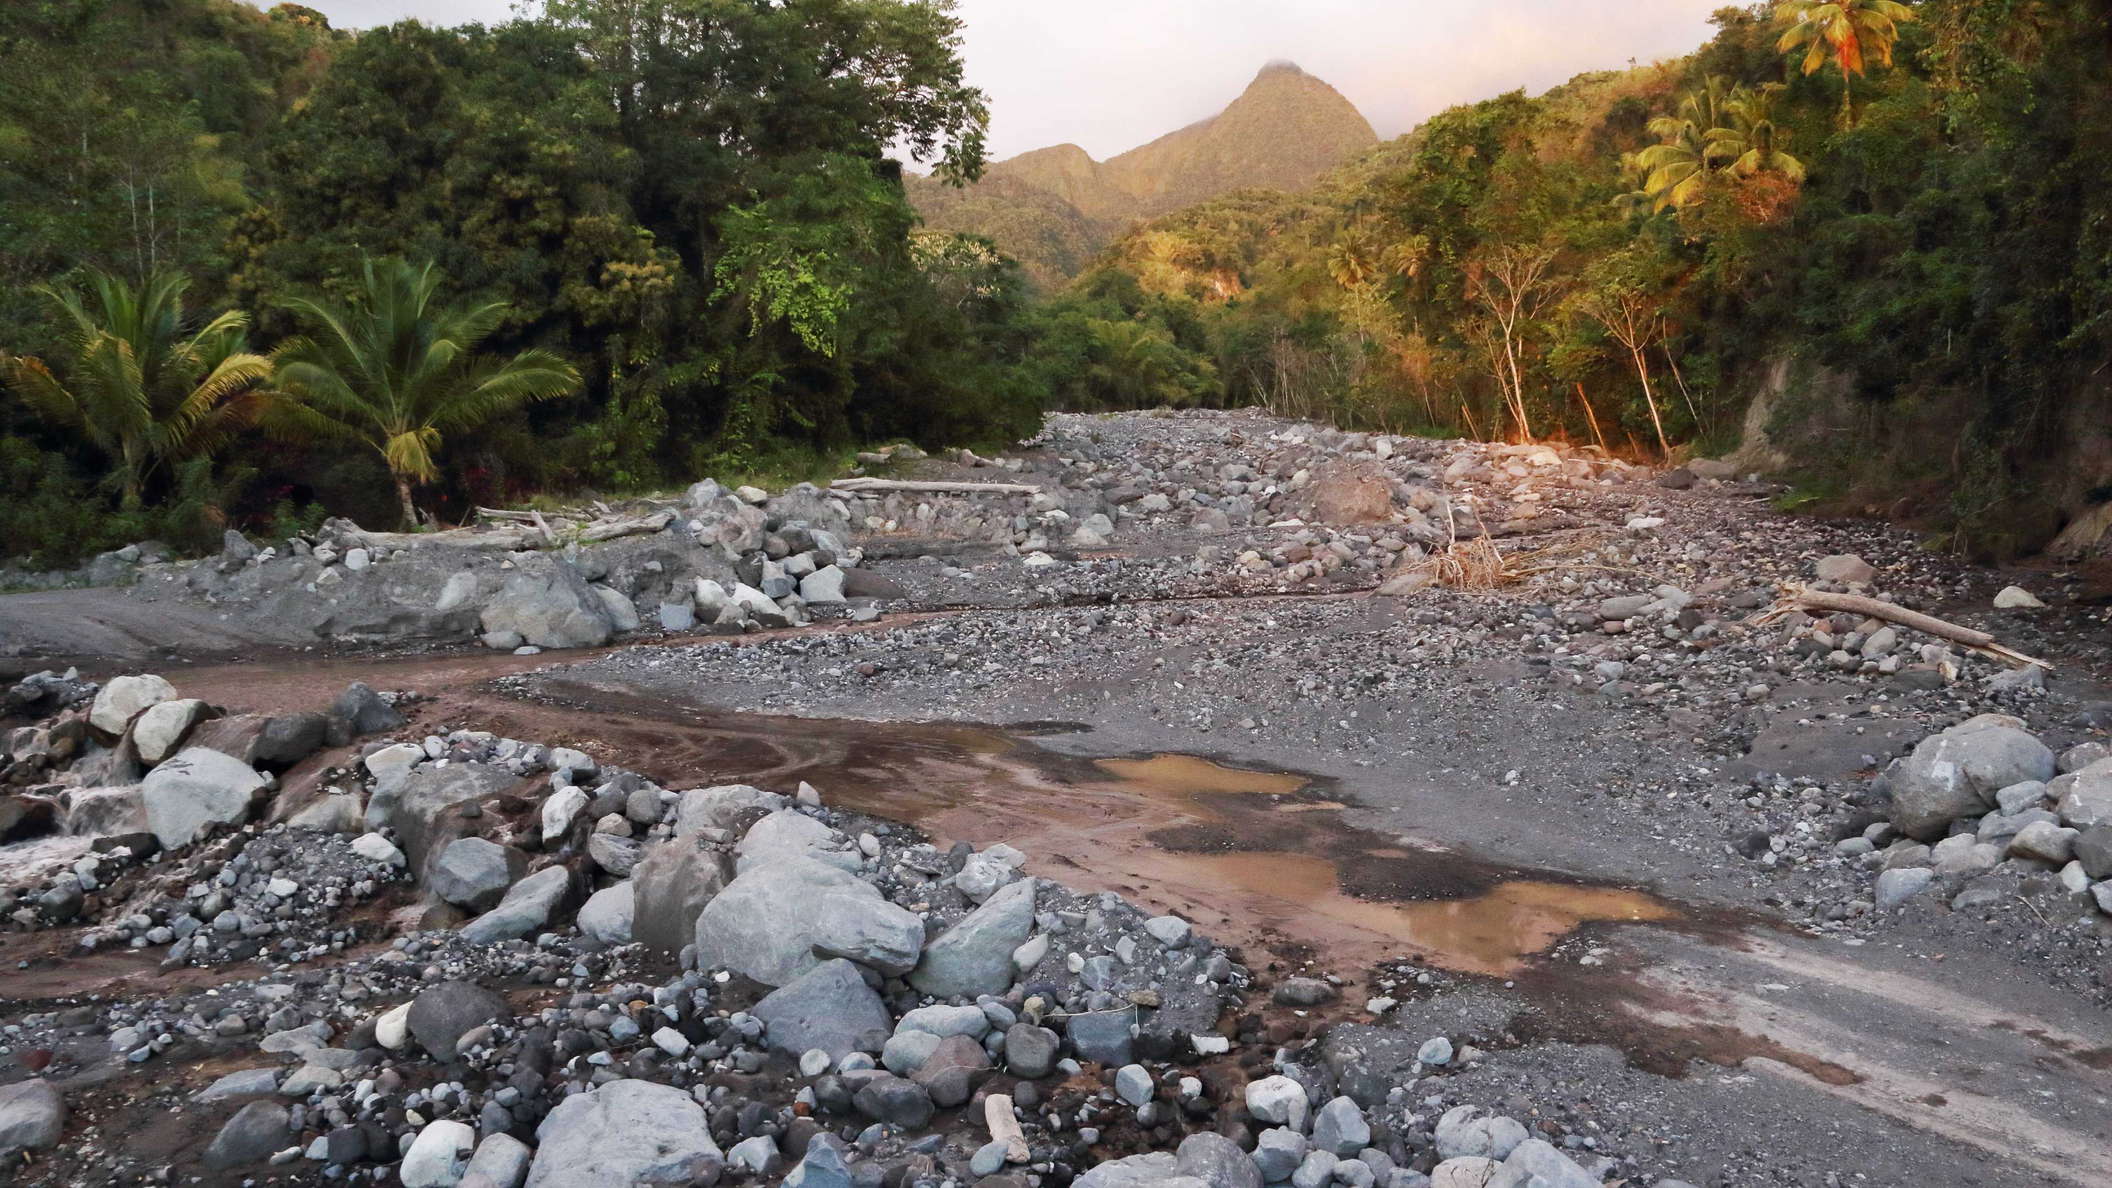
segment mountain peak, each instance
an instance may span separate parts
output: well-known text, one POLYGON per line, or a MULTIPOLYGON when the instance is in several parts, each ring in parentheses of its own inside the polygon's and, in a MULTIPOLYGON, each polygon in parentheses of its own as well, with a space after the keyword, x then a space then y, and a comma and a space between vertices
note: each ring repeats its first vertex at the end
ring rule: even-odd
POLYGON ((1297 64, 1289 59, 1277 58, 1265 63, 1255 77, 1254 83, 1276 76, 1311 77, 1297 64))

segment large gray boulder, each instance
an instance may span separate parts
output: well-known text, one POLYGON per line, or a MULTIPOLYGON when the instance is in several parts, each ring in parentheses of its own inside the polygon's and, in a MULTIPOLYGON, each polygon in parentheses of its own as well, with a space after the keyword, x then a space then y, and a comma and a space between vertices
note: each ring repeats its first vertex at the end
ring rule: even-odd
POLYGON ((238 760, 217 751, 192 746, 160 764, 144 780, 140 790, 149 829, 165 849, 188 844, 212 825, 238 823, 247 817, 253 800, 268 786, 267 778, 238 760))
POLYGON ((149 674, 114 676, 100 688, 91 704, 89 724, 104 735, 113 738, 123 734, 131 720, 145 709, 176 696, 175 688, 160 676, 149 674))
POLYGON ((893 1023, 879 995, 867 985, 857 966, 847 960, 835 959, 822 963, 766 996, 750 1012, 767 1025, 766 1039, 771 1048, 797 1056, 816 1048, 827 1052, 833 1062, 852 1052, 871 1049, 875 1039, 885 1038, 893 1023))
POLYGON ((733 830, 745 814, 755 809, 767 814, 785 808, 789 802, 784 796, 746 785, 724 785, 683 792, 679 798, 674 830, 678 837, 693 837, 704 829, 733 830))
POLYGON ((704 1108, 682 1089, 639 1080, 623 1078, 562 1100, 537 1126, 538 1147, 525 1188, 638 1188, 650 1185, 680 1186, 699 1181, 722 1164, 723 1156, 711 1137, 704 1108))
POLYGON ((1146 1153, 1100 1163, 1072 1181, 1074 1188, 1211 1188, 1209 1182, 1197 1176, 1183 1173, 1176 1154, 1162 1151, 1146 1153))
POLYGON ((1255 1159, 1242 1150, 1237 1143, 1223 1135, 1207 1131, 1187 1135, 1176 1150, 1177 1167, 1180 1174, 1201 1179, 1213 1188, 1263 1188, 1263 1175, 1255 1159))
POLYGON ((509 578, 483 610, 480 617, 481 630, 488 635, 516 636, 528 644, 551 648, 590 647, 608 642, 616 628, 606 602, 569 562, 553 557, 537 557, 509 578))
POLYGON ((649 845, 632 871, 630 885, 634 899, 632 916, 633 940, 669 952, 677 952, 694 941, 697 920, 707 904, 734 878, 732 858, 725 851, 700 845, 694 837, 679 837, 649 845))
POLYGON ((576 923, 583 935, 602 945, 613 946, 632 943, 634 927, 634 895, 628 883, 618 883, 594 893, 581 907, 576 917, 576 923))
POLYGON ((428 888, 443 901, 479 913, 487 911, 498 903, 526 866, 527 854, 479 837, 465 837, 448 842, 432 860, 427 879, 428 888))
POLYGON ((2050 782, 2047 794, 2055 799, 2057 810, 2064 821, 2075 828, 2084 829, 2112 825, 2112 758, 2098 760, 2050 782))
POLYGON ((1519 1144, 1504 1161, 1501 1167, 1488 1182, 1488 1188, 1600 1188, 1600 1178, 1587 1172, 1552 1145, 1541 1139, 1527 1139, 1519 1144))
POLYGON ((443 1061, 451 1061, 456 1057, 459 1040, 474 1028, 511 1017, 511 1011, 505 999, 496 993, 470 982, 448 981, 429 987, 412 1000, 406 1019, 410 1033, 428 1053, 443 1061))
POLYGON ((378 779, 367 805, 365 820, 369 829, 394 828, 413 871, 426 871, 428 857, 445 832, 443 816, 455 808, 508 790, 521 783, 520 778, 501 766, 474 763, 419 764, 398 775, 378 779))
POLYGON ((920 992, 942 998, 1004 993, 1014 981, 1012 953, 1030 937, 1034 923, 1034 880, 1029 878, 1010 883, 991 896, 987 901, 931 942, 908 980, 920 992))
POLYGON ((526 937, 548 926, 571 890, 571 873, 562 866, 553 866, 534 873, 514 884, 495 907, 462 927, 461 934, 466 940, 481 944, 526 937))
POLYGON ((193 728, 210 714, 210 708, 204 700, 193 698, 177 698, 159 702, 142 711, 132 722, 131 731, 133 746, 141 761, 150 765, 159 763, 174 754, 193 728))
POLYGON ((742 873, 709 903, 698 917, 695 933, 696 958, 699 968, 728 968, 765 985, 782 986, 831 957, 845 957, 891 975, 907 974, 916 964, 925 939, 921 918, 885 900, 876 889, 849 873, 803 857, 787 857, 742 873))
POLYGON ((225 1123, 207 1147, 203 1160, 208 1169, 218 1171, 261 1161, 282 1148, 292 1145, 294 1137, 289 1128, 289 1113, 285 1107, 270 1101, 253 1101, 244 1106, 225 1123))
POLYGON ((67 1111, 62 1095, 53 1085, 40 1078, 33 1078, 10 1085, 0 1086, 0 1152, 48 1149, 56 1145, 64 1129, 67 1111))
POLYGON ((355 737, 396 729, 408 723, 406 717, 390 703, 381 698, 371 687, 362 682, 351 682, 333 703, 332 714, 345 721, 355 737))
POLYGON ((737 869, 743 871, 785 856, 802 856, 848 871, 857 871, 863 864, 863 856, 853 840, 817 819, 791 809, 781 809, 765 816, 749 828, 736 848, 737 869))
POLYGON ((1979 817, 1995 807, 1995 793, 2004 787, 2030 780, 2044 782, 2054 779, 2056 764, 2054 753, 2013 719, 2002 715, 1980 715, 1923 740, 1909 756, 1895 761, 1887 770, 1886 782, 1892 798, 1892 823, 1906 836, 1925 841, 1943 837, 1952 821, 1967 816, 1979 817))

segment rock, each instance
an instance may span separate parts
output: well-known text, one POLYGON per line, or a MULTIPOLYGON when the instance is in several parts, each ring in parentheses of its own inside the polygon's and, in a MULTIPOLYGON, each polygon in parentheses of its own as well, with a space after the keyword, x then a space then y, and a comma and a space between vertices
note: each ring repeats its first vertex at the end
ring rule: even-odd
POLYGON ((406 858, 398 847, 378 833, 365 833, 355 838, 349 845, 353 853, 368 861, 401 868, 406 864, 406 858))
POLYGON ((1033 879, 1022 879, 1004 887, 929 944, 908 980, 920 991, 939 998, 970 997, 981 994, 1002 994, 1013 984, 1013 952, 1028 939, 1034 924, 1035 885, 1033 879))
POLYGON ((746 785, 724 785, 684 792, 679 799, 674 830, 678 838, 693 837, 705 829, 733 831, 745 812, 756 809, 771 813, 788 807, 789 801, 783 796, 746 785))
POLYGON ((567 786, 556 791, 543 802, 540 814, 542 840, 547 846, 565 836, 579 816, 589 805, 591 798, 587 791, 576 786, 567 786))
POLYGON ((1291 977, 1279 982, 1272 994, 1273 1001, 1281 1005, 1305 1007, 1319 1005, 1334 1001, 1338 993, 1332 985, 1320 979, 1304 977, 1291 977))
POLYGON ((213 825, 237 823, 247 818, 253 798, 268 786, 267 778, 239 761, 216 751, 192 746, 162 763, 146 776, 141 789, 148 827, 165 849, 186 845, 213 825))
POLYGON ((1314 1117, 1312 1132, 1312 1145, 1318 1149, 1329 1152, 1340 1158, 1350 1158, 1372 1143, 1372 1133, 1362 1111, 1353 1099, 1339 1095, 1321 1107, 1314 1117))
POLYGON ((1993 599, 1993 607, 2002 610, 2031 609, 2044 609, 2046 604, 2019 586, 2009 585, 1998 592, 1993 599))
POLYGON ((1552 1145, 1541 1139, 1527 1139, 1519 1144, 1504 1161, 1502 1167, 1489 1181, 1489 1188, 1600 1188, 1599 1178, 1587 1172, 1552 1145))
POLYGON ((845 957, 891 975, 905 974, 916 966, 924 941, 923 920, 885 900, 875 888, 847 872, 801 857, 785 857, 741 874, 705 906, 694 929, 698 967, 730 969, 768 986, 781 986, 831 957, 845 957))
POLYGON ((371 688, 362 682, 353 682, 334 700, 332 714, 348 723, 355 737, 398 729, 407 724, 406 717, 371 688))
POLYGON ((1823 556, 1815 565, 1815 573, 1818 580, 1853 585, 1867 585, 1875 579, 1876 569, 1858 556, 1851 554, 1823 556))
POLYGON ((298 764, 329 743, 330 718, 326 715, 310 711, 272 716, 267 719, 247 759, 252 765, 263 769, 282 772, 298 764))
POLYGON ((799 580, 800 600, 809 605, 837 605, 845 602, 845 572, 836 565, 832 564, 821 568, 799 580))
POLYGON ((1212 1188, 1263 1188, 1263 1171, 1257 1166, 1258 1158, 1250 1158, 1232 1139, 1207 1130, 1187 1135, 1176 1150, 1177 1169, 1181 1175, 1202 1180, 1212 1188))
POLYGON ((156 674, 118 675, 103 684, 91 704, 89 725, 107 737, 114 738, 123 735, 134 717, 151 706, 176 697, 176 689, 167 681, 156 674))
POLYGON ((447 817, 464 806, 512 790, 520 779, 501 766, 473 763, 450 763, 443 765, 420 765, 394 781, 378 780, 368 800, 365 817, 367 828, 392 828, 414 871, 425 871, 434 846, 447 838, 447 817))
POLYGON ((289 1113, 285 1107, 269 1101, 256 1101, 243 1106, 221 1128, 206 1148, 203 1159, 206 1168, 218 1171, 261 1161, 288 1144, 292 1137, 289 1131, 289 1113))
POLYGON ((535 563, 513 574, 480 613, 481 630, 489 634, 511 634, 527 644, 545 648, 596 647, 609 641, 616 628, 606 602, 567 560, 539 554, 535 563))
POLYGON ((783 1180, 784 1188, 853 1188, 853 1177, 843 1158, 842 1153, 830 1143, 818 1139, 810 1144, 804 1158, 783 1180))
POLYGON ((457 1121, 441 1120, 427 1123, 406 1151, 398 1169, 398 1177, 404 1188, 452 1188, 460 1182, 468 1161, 476 1147, 476 1132, 469 1126, 457 1121))
POLYGON ((596 892, 583 904, 576 916, 576 923, 583 935, 604 946, 631 944, 633 937, 635 894, 629 884, 620 882, 596 892))
POLYGON ((1302 502, 1308 518, 1331 525, 1350 525, 1383 523, 1390 519, 1393 506, 1392 485, 1384 469, 1368 462, 1337 458, 1321 464, 1314 471, 1302 502))
POLYGON ((1259 1136, 1252 1159, 1260 1177, 1268 1183, 1275 1184, 1286 1182, 1303 1162, 1309 1150, 1309 1143, 1302 1134, 1286 1127, 1265 1129, 1259 1136))
POLYGON ((414 1000, 399 1005, 377 1016, 375 1023, 375 1039, 383 1048, 393 1051, 401 1050, 408 1044, 410 1036, 408 1018, 414 1000))
POLYGON ((2080 829, 2112 824, 2112 759, 2103 759, 2051 780, 2048 786, 2048 794, 2056 799, 2056 810, 2067 825, 2080 829))
POLYGON ((142 761, 150 765, 159 763, 174 753, 195 725, 210 714, 210 707, 200 698, 162 700, 139 713, 131 727, 131 736, 134 748, 142 761))
POLYGON ((624 594, 605 585, 594 584, 589 587, 600 600, 615 631, 627 633, 637 631, 642 625, 642 620, 635 604, 624 594))
POLYGON ((1207 1182, 1197 1177, 1181 1174, 1176 1154, 1166 1152, 1149 1152, 1099 1164, 1072 1181, 1073 1188, 1209 1188, 1207 1182))
POLYGON ((854 841, 815 818, 788 808, 767 814, 750 827, 736 848, 737 870, 743 871, 788 855, 804 857, 854 873, 863 866, 863 857, 854 841))
POLYGON ((429 889, 441 900, 477 913, 485 912, 497 904, 525 867, 528 855, 479 837, 465 837, 449 842, 432 862, 426 880, 429 889))
POLYGON ((634 941, 669 952, 677 952, 694 942, 697 920, 706 905, 733 879, 733 864, 726 852, 699 845, 694 837, 679 837, 646 846, 629 880, 634 898, 632 929, 634 941))
POLYGON ((488 1188, 520 1188, 528 1173, 535 1152, 525 1144, 505 1132, 488 1134, 477 1146, 473 1155, 463 1172, 461 1183, 466 1187, 486 1188, 478 1183, 478 1176, 488 1182, 488 1188))
POLYGON ((1049 1075, 1059 1054, 1061 1041, 1054 1031, 1022 1021, 1013 1025, 1006 1030, 1004 1054, 1007 1070, 1013 1076, 1034 1081, 1049 1075))
POLYGON ((657 616, 660 627, 665 631, 680 632, 692 630, 696 624, 696 617, 693 603, 689 601, 663 602, 659 604, 657 616))
POLYGON ((1499 1160, 1506 1158, 1517 1146, 1529 1137, 1527 1129, 1515 1120, 1505 1116, 1483 1116, 1478 1106, 1462 1105, 1451 1109, 1441 1116, 1434 1131, 1435 1145, 1441 1158, 1484 1157, 1499 1160))
POLYGON ((1301 1133, 1306 1132, 1310 1103, 1304 1086, 1292 1078, 1278 1074, 1249 1083, 1244 1090, 1248 1113, 1259 1121, 1288 1128, 1301 1133))
POLYGON ((892 1074, 881 1074, 866 1080, 853 1096, 854 1107, 862 1114, 877 1121, 889 1123, 909 1129, 918 1129, 928 1124, 934 1111, 931 1097, 920 1085, 892 1074))
MULTIPOLYGON (((194 1102, 203 1104, 240 1097, 253 1097, 274 1094, 277 1089, 278 1068, 265 1067, 235 1071, 224 1075, 191 1097, 194 1102)), ((4 1140, 0 1140, 0 1150, 7 1145, 4 1140)))
POLYGON ((501 996, 471 982, 447 980, 420 992, 412 1001, 406 1019, 410 1033, 427 1053, 444 1064, 456 1059, 458 1043, 463 1035, 479 1026, 511 1017, 511 1009, 501 996))
POLYGON ((723 1158, 711 1137, 704 1109, 688 1093, 672 1087, 634 1079, 618 1079, 562 1100, 537 1126, 538 1146, 527 1177, 526 1188, 634 1188, 641 1185, 687 1185, 714 1175, 723 1158))
POLYGON ((2074 840, 2073 849, 2074 859, 2091 879, 2112 879, 2112 825, 2097 825, 2081 831, 2074 840))
POLYGON ((2074 845, 2081 831, 2038 819, 2027 824, 2010 839, 2006 852, 2010 856, 2027 858, 2059 867, 2074 858, 2074 845))
POLYGON ((1928 888, 1936 877, 1932 869, 1925 867, 1902 867, 1882 872, 1877 878, 1874 894, 1875 906, 1881 910, 1888 910, 1899 906, 1928 888))
POLYGON ((552 866, 536 872, 514 884, 495 907, 464 926, 460 934, 467 940, 479 944, 522 938, 546 927, 571 889, 571 875, 563 866, 552 866))
POLYGON ((1884 776, 1891 795, 1893 824, 1904 834, 1923 841, 1941 837, 1955 818, 1980 816, 1995 806, 1994 795, 2001 789, 2025 781, 2054 779, 2055 760, 2051 751, 2008 718, 1985 714, 1923 740, 1907 758, 1895 760, 1884 776))
POLYGON ((597 830, 588 837, 586 849, 589 857, 600 869, 610 875, 620 879, 630 876, 642 856, 642 843, 631 838, 597 830))
POLYGON ((1117 1067, 1130 1061, 1134 1042, 1134 1012, 1126 1010, 1076 1013, 1065 1020, 1065 1031, 1072 1048, 1081 1059, 1117 1067))
POLYGON ((1133 1107, 1139 1107, 1154 1099, 1154 1084, 1149 1072, 1140 1065, 1130 1064, 1118 1069, 1115 1076, 1114 1087, 1117 1097, 1133 1107))
POLYGON ((1441 1067, 1450 1063, 1454 1055, 1453 1045, 1448 1038, 1440 1036, 1426 1040, 1418 1049, 1417 1058, 1419 1062, 1434 1067, 1441 1067))
POLYGON ((1500 1170, 1500 1165, 1491 1159, 1477 1156, 1449 1158, 1436 1166, 1431 1173, 1430 1188, 1489 1188, 1500 1170))
POLYGON ((796 1055, 819 1048, 835 1063, 853 1051, 868 1050, 868 1037, 888 1034, 892 1019, 877 993, 867 985, 856 966, 848 960, 834 959, 819 964, 763 998, 750 1011, 767 1025, 766 1040, 772 1049, 796 1055))
POLYGON ((966 1103, 977 1085, 989 1075, 992 1066, 982 1046, 967 1036, 945 1037, 909 1079, 925 1090, 934 1105, 940 1108, 952 1108, 966 1103))
POLYGON ((0 1087, 0 1152, 31 1151, 47 1149, 56 1145, 63 1132, 67 1116, 67 1108, 60 1092, 46 1080, 33 1078, 0 1087))

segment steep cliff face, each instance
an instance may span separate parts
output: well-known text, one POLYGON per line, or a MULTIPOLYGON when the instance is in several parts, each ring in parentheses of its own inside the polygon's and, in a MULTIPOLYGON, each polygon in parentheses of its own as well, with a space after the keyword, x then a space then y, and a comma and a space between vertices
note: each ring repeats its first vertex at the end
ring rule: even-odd
POLYGON ((908 179, 911 198, 932 228, 985 235, 1023 263, 1037 283, 1060 285, 1131 224, 1242 188, 1304 190, 1328 170, 1378 143, 1375 131, 1354 105, 1325 82, 1284 61, 1264 67, 1244 92, 1222 112, 1101 163, 1073 143, 1040 149, 991 165, 983 181, 961 192, 924 178, 908 179))

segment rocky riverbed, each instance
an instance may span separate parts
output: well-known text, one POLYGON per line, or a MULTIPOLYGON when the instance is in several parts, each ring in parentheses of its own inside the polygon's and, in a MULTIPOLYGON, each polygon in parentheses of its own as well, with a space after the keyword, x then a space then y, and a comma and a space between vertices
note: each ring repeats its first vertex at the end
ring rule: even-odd
POLYGON ((101 635, 53 622, 53 594, 0 606, 21 664, 0 743, 0 961, 0 1183, 406 1184, 1203 1185, 2091 1184, 2111 1179, 2112 767, 2107 611, 2084 573, 1976 570, 1925 550, 1894 528, 1780 516, 1765 484, 1708 462, 1657 472, 1580 451, 1357 435, 1242 413, 1060 417, 1004 458, 869 459, 896 490, 691 491, 595 513, 611 539, 387 540, 349 525, 188 565, 147 560, 133 585, 78 595, 101 635), (115 625, 139 649, 84 656, 115 625), (1985 635, 1922 631, 1901 610, 1985 635))

